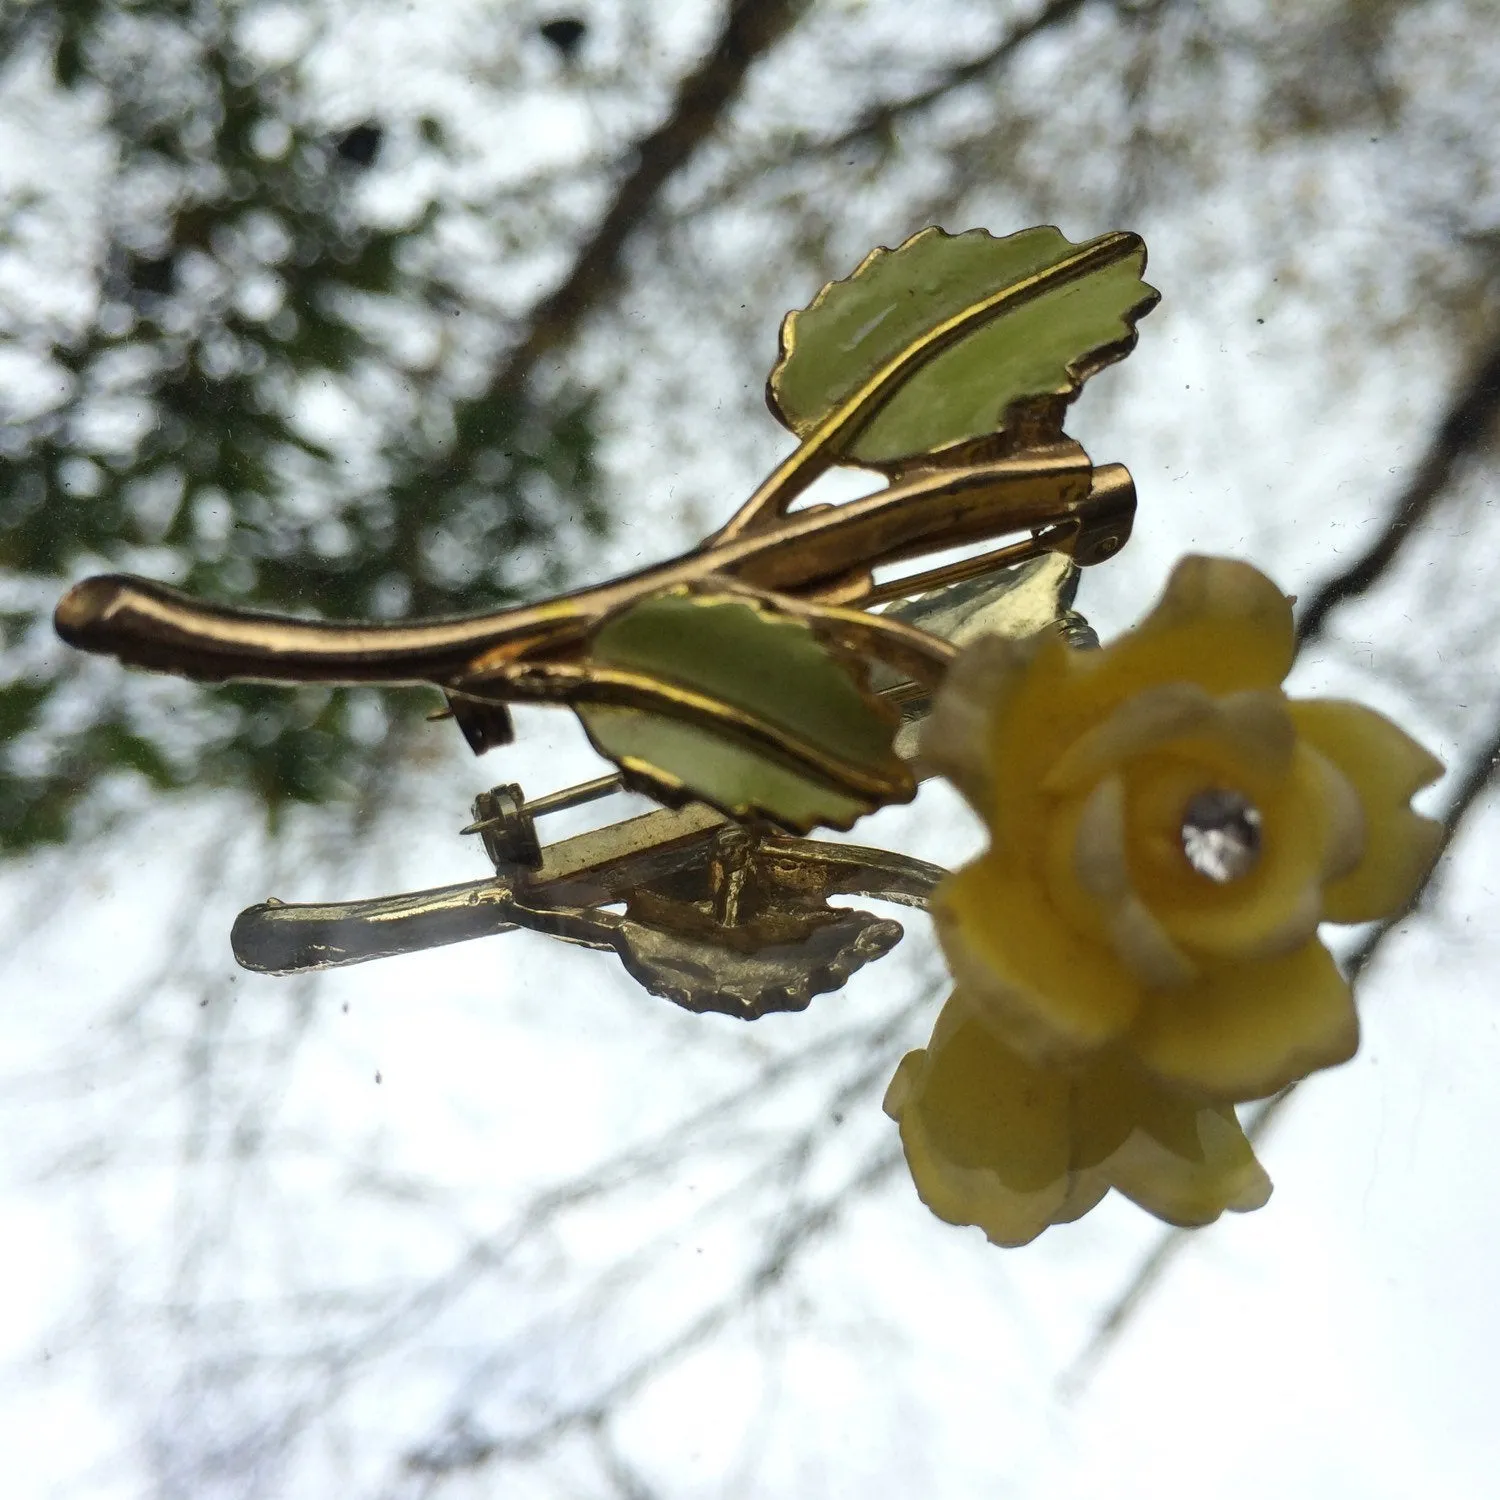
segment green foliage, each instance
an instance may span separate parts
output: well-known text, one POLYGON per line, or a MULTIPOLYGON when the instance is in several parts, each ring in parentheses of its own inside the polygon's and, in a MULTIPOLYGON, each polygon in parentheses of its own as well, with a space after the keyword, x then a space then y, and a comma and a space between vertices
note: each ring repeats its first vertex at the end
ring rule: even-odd
POLYGON ((1067 267, 1080 249, 1049 225, 998 238, 979 228, 956 236, 926 228, 895 250, 876 249, 849 278, 826 285, 808 308, 788 314, 781 329, 782 354, 768 385, 772 410, 801 437, 914 342, 967 309, 1038 278, 1040 291, 981 323, 917 371, 881 409, 848 450, 849 460, 874 466, 894 464, 989 435, 1012 423, 1020 406, 1058 413, 1092 373, 1127 354, 1136 341, 1135 323, 1159 298, 1141 279, 1146 247, 1136 236, 1121 236, 1105 259, 1079 275, 1067 267))
POLYGON ((896 716, 854 681, 860 664, 839 662, 807 625, 742 599, 718 595, 676 593, 649 598, 606 623, 592 641, 591 660, 704 694, 811 749, 822 765, 792 753, 772 754, 761 744, 676 717, 611 706, 580 707, 579 715, 598 749, 669 800, 692 796, 740 817, 762 815, 798 832, 821 824, 843 829, 883 801, 908 800, 916 791, 910 773, 891 748, 896 716), (883 784, 886 793, 872 796, 869 784, 883 784), (852 771, 856 784, 840 775, 838 767, 852 771))
MULTIPOLYGON (((85 327, 37 331, 10 317, 0 341, 48 363, 64 399, 0 427, 0 587, 26 604, 8 620, 7 642, 44 640, 49 603, 85 571, 137 570, 223 602, 339 617, 467 613, 565 582, 559 534, 600 530, 592 402, 577 390, 537 398, 501 376, 498 338, 462 339, 473 318, 438 247, 443 204, 434 202, 399 226, 372 220, 360 191, 396 139, 408 153, 443 149, 428 123, 390 118, 349 131, 320 120, 291 70, 264 70, 238 45, 232 6, 207 11, 162 0, 127 6, 42 0, 0 19, 0 56, 21 62, 49 48, 58 90, 86 90, 102 104, 115 157, 109 206, 93 268, 95 304, 85 327), (387 331, 399 317, 421 334, 403 343, 387 331), (319 401, 335 415, 319 425, 308 414, 319 401)), ((247 685, 213 691, 212 711, 184 712, 199 688, 174 692, 118 669, 40 648, 15 655, 0 694, 0 849, 63 838, 92 791, 113 773, 130 772, 161 788, 219 784, 254 787, 272 817, 283 803, 335 797, 357 780, 393 721, 432 705, 422 694, 390 695, 390 715, 366 713, 356 734, 349 693, 300 694, 247 685)))

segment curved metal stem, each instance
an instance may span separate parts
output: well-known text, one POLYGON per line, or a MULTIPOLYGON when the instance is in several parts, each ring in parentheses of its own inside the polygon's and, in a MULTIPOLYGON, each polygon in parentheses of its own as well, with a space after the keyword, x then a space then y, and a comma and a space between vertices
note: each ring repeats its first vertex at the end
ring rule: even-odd
POLYGON ((844 505, 796 513, 748 536, 704 547, 602 586, 484 615, 408 624, 315 622, 203 603, 171 587, 123 575, 103 575, 76 584, 56 607, 55 627, 68 644, 136 665, 208 681, 431 683, 444 688, 537 655, 572 648, 607 614, 660 591, 723 574, 753 585, 817 601, 826 594, 848 601, 851 573, 1088 513, 1092 467, 1078 444, 1067 443, 957 470, 932 471, 844 505))

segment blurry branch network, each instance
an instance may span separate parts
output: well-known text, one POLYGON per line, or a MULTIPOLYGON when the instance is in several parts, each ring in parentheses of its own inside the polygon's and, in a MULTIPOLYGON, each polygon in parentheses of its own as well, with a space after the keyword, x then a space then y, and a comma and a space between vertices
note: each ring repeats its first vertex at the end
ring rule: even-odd
POLYGON ((806 8, 806 0, 730 0, 720 32, 702 61, 681 83, 669 113, 659 126, 635 143, 622 160, 628 165, 605 213, 576 253, 570 272, 530 313, 524 335, 509 355, 493 386, 498 394, 510 394, 523 386, 540 359, 567 341, 585 318, 615 286, 627 242, 658 202, 667 183, 719 128, 754 63, 788 32, 806 8))
MULTIPOLYGON (((564 380, 540 392, 530 376, 614 287, 625 245, 668 181, 718 127, 754 62, 794 24, 800 4, 734 2, 712 47, 681 84, 665 121, 620 153, 618 189, 558 286, 537 305, 477 389, 462 369, 479 351, 453 332, 449 273, 436 247, 442 204, 393 229, 366 223, 358 198, 359 174, 378 169, 398 119, 329 133, 292 69, 261 67, 242 47, 236 6, 193 21, 174 7, 38 4, 6 17, 10 69, 49 49, 58 86, 99 91, 118 158, 91 323, 75 333, 10 335, 62 370, 64 401, 8 428, 0 445, 0 560, 26 600, 3 621, 14 664, 0 688, 0 847, 28 848, 108 823, 106 783, 133 777, 158 790, 251 784, 274 820, 285 803, 347 797, 368 759, 390 757, 390 731, 416 704, 335 689, 280 696, 246 683, 222 689, 210 714, 183 715, 171 694, 114 690, 40 648, 40 596, 75 572, 152 550, 178 584, 257 607, 317 607, 337 617, 466 612, 514 597, 522 575, 532 588, 563 583, 569 536, 602 530, 593 395, 564 380), (318 385, 336 388, 378 437, 358 455, 310 430, 300 410, 318 385), (437 356, 404 354, 381 330, 381 318, 422 314, 437 356), (150 413, 144 429, 127 433, 102 421, 125 398, 150 413)), ((509 216, 527 222, 525 188, 509 216)), ((503 198, 489 219, 507 225, 503 198)))
MULTIPOLYGON (((511 1303, 530 1310, 486 1342, 471 1372, 457 1382, 448 1410, 429 1434, 407 1444, 382 1493, 433 1492, 476 1471, 496 1473, 546 1461, 575 1437, 589 1440, 604 1479, 618 1485, 626 1471, 611 1432, 632 1400, 787 1287, 803 1255, 836 1228, 848 1212, 897 1171, 901 1153, 889 1140, 846 1140, 840 1124, 868 1107, 889 1073, 891 1055, 913 1020, 932 1005, 938 986, 917 982, 914 996, 867 1013, 749 1071, 743 1082, 714 1096, 651 1136, 596 1163, 588 1172, 523 1200, 497 1229, 474 1237, 451 1265, 415 1286, 348 1294, 359 1321, 345 1336, 326 1335, 304 1353, 288 1353, 276 1400, 231 1458, 235 1472, 275 1466, 321 1430, 361 1385, 412 1347, 429 1347, 511 1303), (577 1239, 576 1219, 649 1196, 663 1201, 713 1163, 708 1179, 722 1181, 685 1215, 654 1216, 636 1240, 612 1245, 609 1257, 574 1270, 561 1308, 535 1284, 537 1257, 555 1256, 558 1243, 577 1239), (715 1284, 699 1295, 679 1295, 667 1315, 648 1312, 652 1333, 615 1352, 614 1327, 700 1238, 713 1238, 730 1224, 745 1255, 716 1262, 715 1284), (499 1426, 487 1414, 518 1376, 554 1360, 588 1371, 535 1416, 499 1426), (767 1121, 789 1108, 802 1116, 796 1126, 768 1128, 767 1121)), ((193 1269, 211 1263, 226 1231, 218 1214, 197 1214, 184 1244, 166 1333, 183 1361, 183 1409, 194 1408, 191 1391, 237 1384, 231 1349, 258 1336, 234 1306, 196 1297, 193 1269)), ((214 1436, 186 1422, 177 1441, 163 1446, 162 1492, 193 1491, 229 1459, 214 1436)), ((379 1192, 379 1183, 350 1183, 351 1192, 379 1192)), ((342 1299, 330 1289, 317 1294, 332 1308, 342 1299)), ((411 1204, 411 1190, 397 1186, 395 1195, 411 1204)))
POLYGON ((875 146, 883 155, 892 149, 899 126, 921 117, 969 85, 993 84, 1032 41, 1058 30, 1092 7, 1114 7, 1118 0, 1050 0, 1040 10, 1010 27, 989 49, 950 67, 920 89, 870 105, 850 124, 830 134, 798 133, 741 163, 714 186, 694 196, 682 216, 695 217, 737 198, 748 185, 772 172, 838 159, 853 149, 875 146))
POLYGON ((872 106, 846 129, 822 141, 799 143, 798 154, 811 150, 833 155, 865 142, 888 140, 895 129, 906 120, 922 114, 970 84, 992 81, 1031 41, 1072 21, 1081 11, 1094 4, 1114 5, 1115 0, 1051 0, 1030 17, 1016 22, 991 48, 953 67, 923 89, 872 106))

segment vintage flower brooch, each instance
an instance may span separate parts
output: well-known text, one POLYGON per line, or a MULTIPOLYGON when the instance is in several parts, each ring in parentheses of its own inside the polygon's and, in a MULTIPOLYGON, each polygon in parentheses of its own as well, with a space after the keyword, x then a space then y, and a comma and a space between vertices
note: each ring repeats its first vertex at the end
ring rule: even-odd
POLYGON ((1432 860, 1435 828, 1405 806, 1438 765, 1398 730, 1357 705, 1290 702, 1280 690, 1294 647, 1288 603, 1262 575, 1234 561, 1187 559, 1143 625, 1101 650, 1071 608, 1079 570, 1113 556, 1129 537, 1136 491, 1120 464, 1095 465, 1062 425, 1086 379, 1134 348, 1137 320, 1155 305, 1139 237, 1118 231, 1078 245, 1042 226, 1005 237, 926 229, 894 250, 879 250, 785 321, 767 400, 800 442, 720 530, 680 557, 596 587, 482 616, 395 624, 294 620, 205 604, 156 582, 115 575, 84 579, 57 606, 57 631, 74 646, 205 681, 430 683, 477 754, 511 740, 511 702, 566 704, 616 771, 530 801, 510 782, 479 797, 470 826, 494 864, 494 877, 405 896, 311 906, 268 901, 241 914, 232 937, 241 964, 275 974, 352 963, 523 927, 614 953, 642 986, 689 1008, 752 1018, 836 989, 901 938, 897 922, 828 902, 845 893, 933 909, 957 985, 927 1048, 902 1061, 888 1096, 921 1194, 939 1215, 1013 1244, 1088 1210, 1112 1185, 1172 1222, 1195 1223, 1263 1202, 1269 1189, 1232 1108, 1350 1055, 1358 1032, 1348 991, 1315 934, 1319 921, 1375 917, 1406 901, 1432 860), (807 837, 915 795, 921 774, 951 777, 990 826, 990 852, 955 875, 899 853, 807 837), (625 787, 649 793, 661 810, 550 845, 539 838, 538 818, 625 787), (876 471, 887 486, 838 506, 790 507, 835 464, 876 471), (921 556, 977 544, 984 551, 923 571, 898 571, 921 556))

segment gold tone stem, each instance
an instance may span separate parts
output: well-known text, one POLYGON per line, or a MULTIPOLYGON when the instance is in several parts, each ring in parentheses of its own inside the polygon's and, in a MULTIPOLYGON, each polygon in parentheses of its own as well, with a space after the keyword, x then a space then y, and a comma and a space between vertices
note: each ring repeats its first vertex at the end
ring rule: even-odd
POLYGON ((862 609, 894 601, 908 599, 935 589, 985 575, 1005 567, 1030 560, 1049 551, 1059 550, 1055 534, 1047 533, 947 565, 875 584, 858 602, 862 609))
POLYGON ((126 663, 211 681, 233 678, 279 682, 457 683, 472 675, 484 675, 536 653, 571 646, 588 634, 602 616, 658 591, 724 573, 765 588, 817 598, 823 587, 847 599, 850 572, 1013 531, 1057 522, 1086 509, 1090 471, 1086 454, 1074 443, 960 469, 930 472, 845 505, 796 514, 749 536, 706 547, 606 585, 493 614, 407 625, 308 622, 203 603, 164 585, 112 574, 89 579, 72 588, 56 608, 55 627, 66 642, 82 649, 114 655, 126 663))

